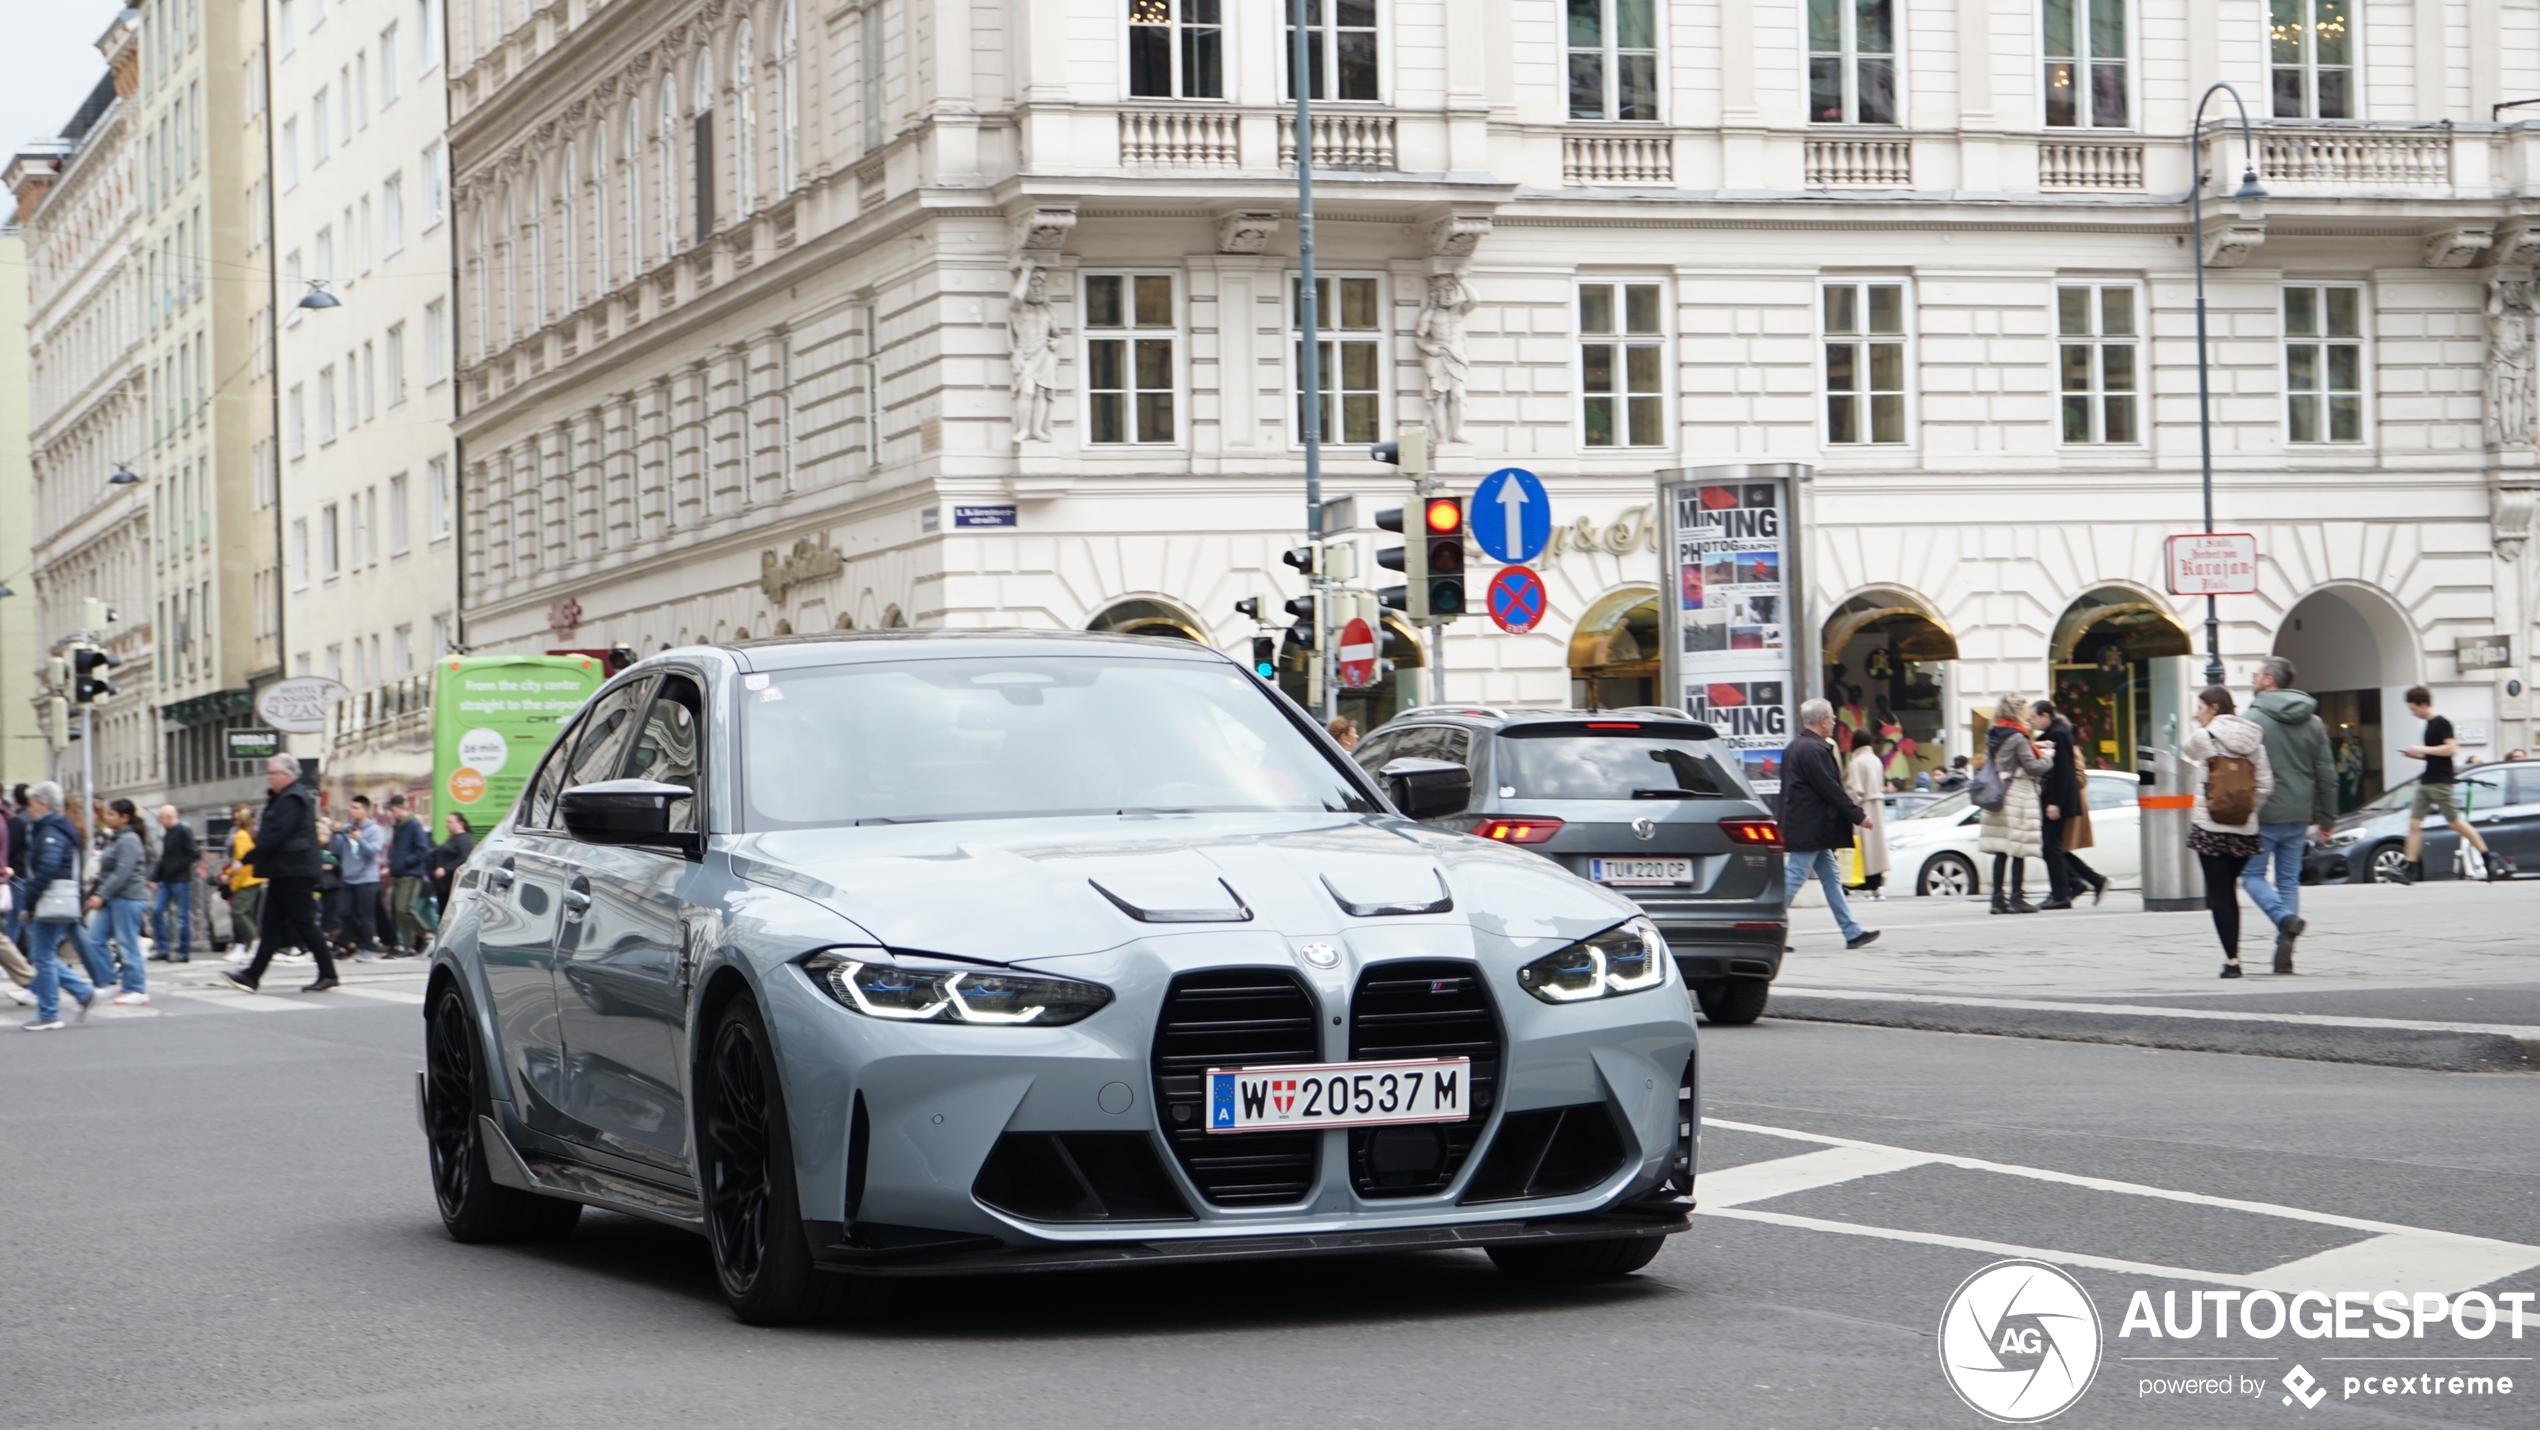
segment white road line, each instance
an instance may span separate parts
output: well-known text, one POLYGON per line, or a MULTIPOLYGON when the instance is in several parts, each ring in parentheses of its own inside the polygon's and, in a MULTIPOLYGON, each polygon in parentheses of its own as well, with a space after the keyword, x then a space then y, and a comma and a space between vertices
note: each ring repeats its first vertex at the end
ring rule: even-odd
POLYGON ((162 996, 184 1000, 184 1011, 203 1011, 265 1013, 306 1009, 314 1005, 293 997, 244 993, 224 994, 206 991, 172 991, 162 996))
MULTIPOLYGON (((2131 1274, 2259 1289, 2261 1284, 2251 1277, 1988 1241, 1738 1208, 1715 1210, 1705 1204, 1700 1213, 1787 1227, 1967 1250, 2003 1257, 2022 1258, 2131 1274)), ((1703 1195, 1697 1186, 1697 1200, 1703 1195)))
POLYGON ((421 1006, 425 1001, 425 995, 420 991, 400 988, 345 985, 333 991, 338 995, 412 1006, 421 1006))
POLYGON ((2158 1016, 2186 1020, 2272 1023, 2336 1028, 2383 1029, 2499 1035, 2540 1042, 2540 1026, 2491 1024, 2312 1014, 2226 1011, 2146 1005, 2090 1003, 1947 994, 1914 993, 1817 987, 1776 983, 1775 994, 1928 1005, 1956 1005, 2034 1011, 2158 1016))
POLYGON ((1744 1164, 1699 1176, 1700 1204, 1706 1209, 1733 1207, 1929 1163, 1930 1157, 1900 1150, 1845 1145, 1819 1151, 1744 1164))
POLYGON ((1788 1191, 1806 1190, 1915 1165, 1943 1165, 2095 1190, 2210 1207, 2371 1233, 2365 1240, 2244 1275, 2215 1272, 2191 1272, 2041 1248, 2010 1248, 2004 1252, 2045 1260, 2279 1291, 2396 1289, 2459 1292, 2540 1266, 2540 1247, 2309 1210, 1904 1148, 1786 1128, 1706 1118, 1705 1126, 1801 1141, 1862 1154, 1851 1176, 1827 1176, 1841 1166, 1819 1152, 1734 1167, 1698 1178, 1695 1196, 1703 1212, 1743 1219, 1976 1250, 2004 1250, 1998 1244, 1751 1210, 1744 1205, 1785 1191, 1748 1195, 1748 1189, 1789 1181, 1788 1191), (1715 1177, 1728 1184, 1725 1199, 1715 1202, 1709 1191, 1715 1177), (1802 1164, 1781 1173, 1772 1170, 1778 1163, 1802 1164))

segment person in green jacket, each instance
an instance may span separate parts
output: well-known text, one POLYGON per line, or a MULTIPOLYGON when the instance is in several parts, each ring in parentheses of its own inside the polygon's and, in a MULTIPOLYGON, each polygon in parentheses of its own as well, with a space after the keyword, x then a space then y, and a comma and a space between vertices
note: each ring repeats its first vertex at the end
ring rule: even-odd
POLYGON ((2307 927, 2299 913, 2300 875, 2313 829, 2324 843, 2337 816, 2339 782, 2336 758, 2313 697, 2294 688, 2297 673, 2290 660, 2269 656, 2252 679, 2255 692, 2247 715, 2260 727, 2275 785, 2258 815, 2263 854, 2243 868, 2242 884, 2254 903, 2277 927, 2273 972, 2292 974, 2295 942, 2307 927))

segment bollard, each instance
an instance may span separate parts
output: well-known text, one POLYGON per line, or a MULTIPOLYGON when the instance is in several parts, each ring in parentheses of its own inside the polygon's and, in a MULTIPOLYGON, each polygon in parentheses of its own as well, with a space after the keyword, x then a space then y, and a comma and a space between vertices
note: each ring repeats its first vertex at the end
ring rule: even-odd
POLYGON ((2140 870, 2143 907, 2146 911, 2174 911, 2202 909, 2206 903, 2201 868, 2186 842, 2194 803, 2193 784, 2199 767, 2176 752, 2155 747, 2142 752, 2150 767, 2139 801, 2140 870))

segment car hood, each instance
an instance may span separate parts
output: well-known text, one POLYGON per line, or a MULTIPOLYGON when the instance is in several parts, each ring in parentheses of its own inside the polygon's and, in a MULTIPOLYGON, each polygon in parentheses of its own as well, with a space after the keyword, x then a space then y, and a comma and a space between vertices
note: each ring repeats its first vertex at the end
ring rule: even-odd
POLYGON ((895 949, 1004 963, 1096 952, 1147 936, 1204 927, 1245 926, 1305 939, 1368 924, 1453 921, 1524 944, 1567 942, 1601 931, 1635 914, 1636 906, 1532 853, 1383 816, 1247 814, 990 820, 776 832, 740 836, 727 846, 736 876, 813 900, 857 925, 873 942, 895 949))

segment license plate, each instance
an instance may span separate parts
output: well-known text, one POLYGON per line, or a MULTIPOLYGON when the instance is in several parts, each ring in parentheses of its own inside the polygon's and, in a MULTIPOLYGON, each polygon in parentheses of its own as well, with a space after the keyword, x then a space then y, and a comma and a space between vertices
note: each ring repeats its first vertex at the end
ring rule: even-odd
POLYGON ((1590 878, 1595 882, 1620 885, 1688 884, 1692 881, 1692 864, 1690 859, 1590 859, 1590 878))
POLYGON ((1464 1121, 1470 1116, 1471 1066, 1469 1058, 1459 1058, 1219 1069, 1208 1071, 1208 1132, 1215 1133, 1464 1121))

